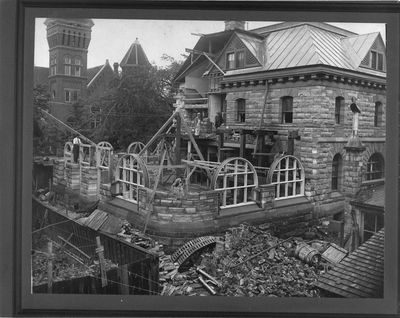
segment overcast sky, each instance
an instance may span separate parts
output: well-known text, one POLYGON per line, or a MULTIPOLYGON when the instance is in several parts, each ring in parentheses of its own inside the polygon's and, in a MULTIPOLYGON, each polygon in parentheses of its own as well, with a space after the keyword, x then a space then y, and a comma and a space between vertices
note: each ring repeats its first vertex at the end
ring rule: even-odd
MULTIPOLYGON (((94 25, 92 29, 92 38, 89 46, 88 57, 88 68, 104 64, 107 58, 111 65, 115 62, 120 63, 130 46, 137 38, 142 46, 150 62, 162 67, 161 57, 164 53, 169 55, 178 60, 183 60, 182 54, 185 54, 185 48, 193 48, 199 37, 191 33, 200 33, 204 34, 222 31, 224 30, 224 21, 219 21, 143 20, 93 19, 94 25)), ((48 46, 46 38, 46 27, 44 24, 45 18, 37 18, 35 22, 35 57, 34 62, 36 66, 49 67, 49 62, 48 46)), ((331 23, 337 26, 354 32, 360 34, 364 34, 374 32, 380 32, 385 42, 385 24, 349 23, 331 23)), ((277 22, 248 22, 246 26, 246 30, 276 23, 277 22)))

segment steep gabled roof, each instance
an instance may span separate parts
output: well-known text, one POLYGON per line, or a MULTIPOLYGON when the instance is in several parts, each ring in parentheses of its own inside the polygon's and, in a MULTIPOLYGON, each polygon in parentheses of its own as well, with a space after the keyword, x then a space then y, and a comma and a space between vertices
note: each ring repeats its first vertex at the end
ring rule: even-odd
POLYGON ((104 66, 105 65, 101 65, 97 66, 90 68, 87 69, 87 82, 90 83, 90 82, 98 73, 104 66))
POLYGON ((128 66, 134 66, 141 65, 145 66, 150 64, 146 55, 141 45, 138 40, 137 38, 135 41, 130 47, 124 57, 120 63, 121 67, 128 66))
POLYGON ((342 39, 343 46, 346 48, 355 68, 359 67, 361 63, 370 51, 371 49, 378 40, 379 45, 384 47, 383 41, 379 32, 372 33, 354 36, 342 39))
POLYGON ((113 71, 109 63, 108 59, 107 59, 104 65, 96 67, 91 69, 91 76, 93 72, 94 73, 95 73, 89 80, 89 76, 88 78, 88 82, 87 87, 89 88, 96 80, 96 79, 100 77, 103 72, 110 72, 112 73, 113 71), (94 72, 97 71, 96 73, 94 72))

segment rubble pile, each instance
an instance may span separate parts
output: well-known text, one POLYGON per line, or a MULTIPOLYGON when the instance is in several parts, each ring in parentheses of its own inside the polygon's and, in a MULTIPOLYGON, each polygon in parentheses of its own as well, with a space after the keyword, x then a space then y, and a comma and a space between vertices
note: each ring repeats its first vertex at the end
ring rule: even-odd
POLYGON ((145 249, 154 251, 155 252, 156 252, 163 247, 157 243, 154 239, 144 234, 143 235, 143 231, 136 229, 133 225, 128 222, 124 222, 124 223, 121 228, 121 232, 117 234, 120 237, 127 241, 145 249))
POLYGON ((237 296, 302 297, 319 297, 319 290, 313 286, 323 265, 319 265, 320 258, 313 257, 309 259, 305 258, 301 259, 301 253, 297 247, 302 247, 304 242, 302 238, 290 238, 283 240, 273 236, 261 226, 257 227, 243 224, 239 227, 231 228, 226 232, 222 244, 217 243, 214 251, 203 253, 195 264, 187 270, 181 273, 173 268, 173 274, 168 277, 164 276, 165 281, 160 281, 163 285, 162 295, 184 295, 195 296, 214 295, 237 296))
MULTIPOLYGON (((89 266, 76 261, 71 257, 71 253, 66 252, 61 246, 55 245, 53 252, 53 282, 69 280, 87 276, 100 276, 100 266, 98 260, 93 260, 89 266)), ((48 279, 48 273, 47 275, 49 256, 46 251, 37 250, 33 251, 32 260, 32 280, 33 286, 36 286, 47 283, 48 279)), ((105 270, 107 271, 118 266, 105 258, 105 270)))

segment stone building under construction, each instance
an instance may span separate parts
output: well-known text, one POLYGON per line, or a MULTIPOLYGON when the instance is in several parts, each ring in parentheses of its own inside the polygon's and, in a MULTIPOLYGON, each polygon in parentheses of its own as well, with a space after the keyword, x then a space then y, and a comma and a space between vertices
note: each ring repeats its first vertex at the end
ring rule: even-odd
POLYGON ((100 200, 98 209, 127 220, 163 242, 177 246, 191 237, 220 232, 225 228, 245 222, 262 223, 270 222, 275 231, 291 232, 300 226, 306 227, 313 219, 327 215, 337 215, 342 218, 344 211, 352 208, 349 202, 363 185, 382 184, 384 179, 386 82, 385 44, 379 33, 360 35, 323 23, 282 23, 250 31, 244 30, 244 22, 227 21, 225 31, 201 36, 174 79, 180 88, 174 113, 146 145, 135 140, 124 153, 115 154, 112 145, 106 142, 81 144, 79 164, 73 163, 71 157, 72 143, 65 143, 64 157, 54 160, 52 182, 55 189, 65 188, 88 201, 100 200))

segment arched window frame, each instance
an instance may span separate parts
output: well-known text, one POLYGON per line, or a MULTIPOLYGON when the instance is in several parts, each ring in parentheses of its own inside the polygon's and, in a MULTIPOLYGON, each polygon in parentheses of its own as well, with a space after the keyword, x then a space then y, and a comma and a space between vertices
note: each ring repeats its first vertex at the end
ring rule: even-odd
POLYGON ((293 97, 291 96, 284 96, 280 98, 281 118, 281 123, 293 123, 293 97))
POLYGON ((116 177, 117 193, 121 193, 123 199, 137 203, 139 196, 139 189, 145 187, 149 187, 149 176, 148 171, 146 166, 142 160, 138 155, 134 154, 126 154, 120 158, 117 165, 115 175, 116 177))
POLYGON ((270 184, 275 185, 275 199, 278 200, 291 198, 304 196, 305 180, 305 175, 304 168, 300 160, 294 156, 290 155, 277 157, 271 165, 267 178, 267 182, 270 184))
POLYGON ((253 190, 258 186, 258 178, 257 173, 253 165, 246 159, 239 157, 234 157, 232 158, 228 158, 219 165, 214 174, 212 182, 213 189, 221 194, 220 207, 224 208, 250 204, 255 202, 255 194, 253 190))
POLYGON ((332 160, 332 166, 331 183, 331 187, 332 191, 338 191, 342 190, 343 174, 343 159, 341 155, 342 154, 336 153, 332 160))
POLYGON ((365 176, 365 180, 367 181, 380 180, 384 178, 384 171, 385 167, 384 158, 380 153, 376 152, 376 153, 372 154, 368 160, 367 162, 365 176))
POLYGON ((345 115, 344 117, 345 107, 345 101, 344 97, 340 96, 337 96, 335 99, 335 123, 338 124, 342 124, 344 123, 345 115))
POLYGON ((245 123, 246 119, 246 100, 241 98, 236 100, 236 121, 240 123, 245 123))

